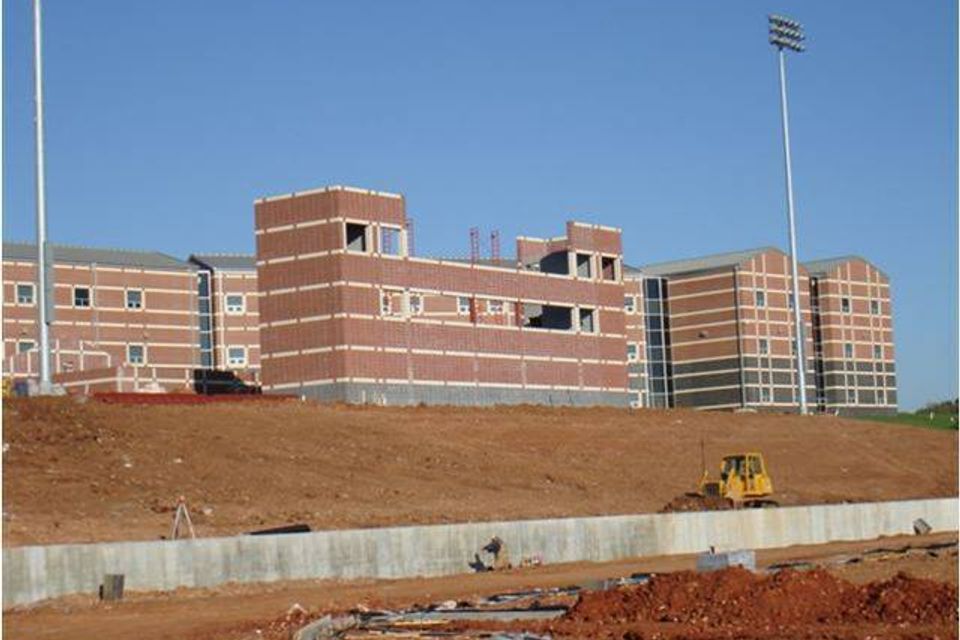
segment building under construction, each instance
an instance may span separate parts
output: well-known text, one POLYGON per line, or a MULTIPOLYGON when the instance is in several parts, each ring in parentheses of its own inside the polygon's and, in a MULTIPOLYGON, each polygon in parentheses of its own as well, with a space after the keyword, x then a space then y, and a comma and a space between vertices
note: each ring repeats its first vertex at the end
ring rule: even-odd
MULTIPOLYGON (((796 375, 788 255, 771 247, 636 267, 624 264, 619 228, 569 221, 562 237, 517 239, 514 257, 500 257, 498 236, 491 238, 491 256, 480 256, 478 234, 472 231, 470 257, 439 259, 413 255, 411 227, 401 195, 345 187, 331 187, 257 200, 255 204, 256 255, 195 254, 184 260, 158 253, 54 246, 55 314, 52 330, 55 379, 72 391, 190 388, 192 371, 225 370, 261 385, 265 393, 289 393, 322 400, 385 404, 503 404, 594 405, 795 411, 796 375)), ((883 413, 897 410, 889 278, 864 258, 850 256, 801 265, 800 304, 804 325, 808 401, 822 412, 883 413)), ((4 243, 4 373, 17 379, 37 376, 35 246, 4 243)))

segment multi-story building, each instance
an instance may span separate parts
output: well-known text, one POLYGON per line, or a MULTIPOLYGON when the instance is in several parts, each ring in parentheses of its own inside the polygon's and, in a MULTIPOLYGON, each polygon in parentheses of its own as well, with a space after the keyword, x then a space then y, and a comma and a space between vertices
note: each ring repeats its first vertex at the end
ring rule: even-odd
MULTIPOLYGON (((185 261, 160 253, 54 246, 55 305, 52 338, 54 379, 75 391, 142 388, 189 389, 196 369, 223 370, 270 391, 347 402, 465 404, 524 403, 776 411, 796 411, 796 361, 789 256, 771 246, 634 268, 623 265, 620 229, 570 221, 563 236, 545 239, 518 237, 515 258, 438 259, 411 256, 403 196, 346 187, 330 187, 258 200, 255 204, 257 255, 195 254, 185 261)), ((808 403, 823 413, 894 413, 897 401, 889 278, 864 258, 849 256, 805 263, 800 270, 800 307, 804 326, 808 403)), ((4 243, 4 372, 15 377, 37 376, 36 248, 32 245, 4 243)))
MULTIPOLYGON (((78 379, 80 371, 124 369, 120 374, 169 388, 188 387, 190 382, 190 370, 196 365, 196 272, 191 264, 162 253, 52 245, 53 283, 53 328, 50 336, 53 372, 70 381, 78 379)), ((36 246, 27 244, 3 243, 4 324, 4 371, 15 377, 36 377, 38 366, 36 352, 38 330, 36 246)))
POLYGON ((245 379, 258 382, 260 366, 259 311, 256 265, 254 256, 247 254, 195 254, 190 256, 189 261, 197 266, 197 278, 199 349, 199 362, 201 367, 232 371, 245 379))
POLYGON ((895 410, 897 402, 891 303, 889 279, 880 269, 857 255, 807 262, 805 266, 811 277, 813 328, 817 352, 816 378, 817 404, 821 411, 851 413, 880 413, 895 410))
POLYGON ((261 361, 264 390, 356 402, 473 404, 525 403, 627 406, 628 400, 620 236, 618 229, 570 222, 565 237, 546 240, 518 238, 518 261, 513 267, 408 256, 405 207, 402 196, 343 187, 328 188, 258 200, 255 207, 261 327, 261 361))

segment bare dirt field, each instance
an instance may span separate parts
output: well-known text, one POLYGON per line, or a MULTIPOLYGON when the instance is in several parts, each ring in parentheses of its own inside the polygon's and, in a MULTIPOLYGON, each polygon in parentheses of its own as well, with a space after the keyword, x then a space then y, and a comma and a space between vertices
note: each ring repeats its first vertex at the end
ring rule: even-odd
POLYGON ((830 417, 526 407, 500 408, 384 408, 320 405, 296 402, 225 404, 206 406, 118 406, 60 398, 3 401, 3 545, 112 540, 157 539, 169 534, 176 497, 186 495, 199 535, 232 535, 258 528, 303 522, 316 529, 628 513, 656 511, 677 495, 694 488, 701 471, 701 438, 708 467, 715 474, 721 455, 741 451, 760 451, 765 455, 781 505, 865 501, 957 495, 957 433, 830 417))
MULTIPOLYGON (((911 638, 956 638, 956 592, 958 565, 955 546, 930 552, 927 547, 957 542, 956 532, 921 536, 901 536, 872 541, 848 542, 757 551, 758 567, 788 562, 808 562, 826 570, 810 575, 806 572, 770 585, 740 575, 701 584, 697 577, 666 575, 677 593, 671 600, 669 588, 656 590, 645 603, 671 604, 670 616, 692 616, 690 605, 718 610, 727 617, 712 624, 634 619, 613 609, 621 599, 628 605, 639 597, 616 597, 586 594, 590 601, 563 621, 532 625, 531 631, 548 631, 555 637, 678 638, 911 638), (812 629, 809 622, 795 622, 812 603, 843 595, 845 604, 861 603, 862 615, 854 622, 838 607, 821 613, 838 619, 812 629), (724 613, 722 602, 739 598, 748 603, 761 596, 774 613, 766 623, 756 617, 756 608, 744 609, 739 619, 733 607, 724 613), (895 577, 902 572, 912 579, 932 581, 918 584, 895 577), (947 610, 943 602, 952 598, 953 608, 947 610), (877 583, 894 579, 891 584, 878 587, 877 583), (863 558, 854 564, 848 562, 851 557, 863 558), (890 623, 899 613, 907 617, 890 623), (699 593, 693 600, 683 594, 699 593)), ((344 612, 360 605, 370 608, 398 608, 447 600, 470 601, 493 594, 535 588, 563 587, 643 572, 685 572, 696 567, 694 555, 641 558, 605 563, 575 563, 428 579, 329 581, 305 581, 251 585, 227 585, 213 589, 182 590, 168 593, 130 593, 122 603, 98 603, 94 596, 74 596, 5 612, 2 624, 5 638, 68 638, 108 640, 162 640, 289 640, 292 632, 307 621, 328 613, 344 612)), ((642 593, 634 618, 645 610, 642 593)))

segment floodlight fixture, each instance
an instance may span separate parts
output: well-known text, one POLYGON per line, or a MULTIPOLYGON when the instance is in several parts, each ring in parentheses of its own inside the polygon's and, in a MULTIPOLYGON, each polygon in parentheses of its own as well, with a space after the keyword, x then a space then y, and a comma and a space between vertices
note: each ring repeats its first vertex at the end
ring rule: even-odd
POLYGON ((769 42, 781 51, 786 48, 799 53, 804 51, 805 47, 802 43, 805 38, 802 25, 797 21, 778 15, 768 15, 769 29, 769 42))

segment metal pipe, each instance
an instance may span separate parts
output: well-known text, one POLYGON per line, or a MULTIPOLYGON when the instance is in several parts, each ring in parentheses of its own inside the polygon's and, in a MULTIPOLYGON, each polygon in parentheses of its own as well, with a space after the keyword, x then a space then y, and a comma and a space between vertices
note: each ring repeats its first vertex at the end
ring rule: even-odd
POLYGON ((807 413, 805 363, 805 345, 801 312, 801 300, 800 296, 796 239, 794 204, 788 114, 786 87, 785 54, 782 47, 779 47, 779 69, 782 127, 785 164, 789 236, 792 279, 794 335, 798 390, 799 410, 802 415, 807 413))
POLYGON ((48 304, 48 295, 53 293, 47 289, 50 279, 48 267, 45 195, 43 106, 41 31, 41 0, 34 0, 34 46, 35 62, 34 69, 35 91, 36 181, 36 211, 38 300, 40 390, 40 394, 49 394, 52 390, 49 335, 50 323, 48 304))

